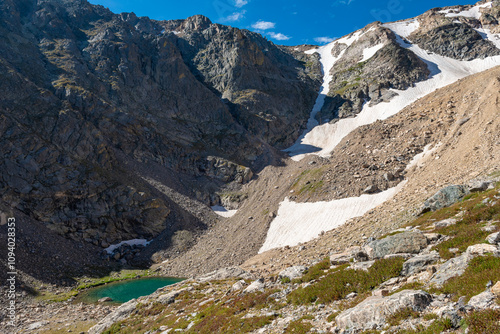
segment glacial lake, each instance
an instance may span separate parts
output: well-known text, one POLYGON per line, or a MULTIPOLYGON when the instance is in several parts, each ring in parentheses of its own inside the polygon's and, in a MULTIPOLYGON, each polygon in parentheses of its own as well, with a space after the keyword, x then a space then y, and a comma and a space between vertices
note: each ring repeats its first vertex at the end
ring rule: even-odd
POLYGON ((178 278, 160 277, 151 277, 149 278, 143 278, 110 283, 93 288, 90 289, 81 295, 79 299, 86 302, 96 302, 100 299, 106 297, 110 297, 114 303, 124 303, 132 299, 151 294, 159 288, 177 283, 183 280, 178 278))

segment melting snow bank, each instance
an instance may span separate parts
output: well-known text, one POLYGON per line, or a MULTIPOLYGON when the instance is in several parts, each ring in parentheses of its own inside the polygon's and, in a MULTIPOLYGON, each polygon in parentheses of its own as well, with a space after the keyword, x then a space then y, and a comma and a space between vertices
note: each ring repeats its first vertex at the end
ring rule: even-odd
MULTIPOLYGON (((364 125, 370 124, 378 120, 382 120, 394 115, 410 104, 432 92, 455 82, 465 77, 500 65, 500 55, 483 59, 477 59, 470 61, 463 61, 445 57, 425 51, 418 46, 406 42, 399 35, 406 36, 419 27, 415 19, 383 25, 395 32, 399 45, 412 51, 428 65, 431 75, 428 80, 416 83, 413 87, 403 90, 392 89, 397 95, 388 102, 383 102, 375 105, 365 104, 361 112, 355 117, 340 120, 333 124, 325 124, 316 126, 301 137, 293 146, 286 150, 295 161, 299 161, 307 155, 313 152, 311 148, 315 150, 314 154, 325 157, 329 157, 331 152, 342 139, 357 128, 364 125)), ((500 48, 499 34, 493 34, 487 29, 483 29, 486 38, 500 48)), ((321 56, 321 60, 325 68, 324 56, 322 49, 317 49, 321 56)), ((311 115, 317 114, 316 107, 321 109, 322 103, 314 108, 311 115)), ((325 80, 324 86, 328 87, 330 81, 325 80)), ((327 90, 323 87, 322 92, 327 90)), ((325 73, 325 78, 329 77, 325 73)))
POLYGON ((211 208, 214 212, 220 216, 228 218, 233 216, 237 211, 238 210, 228 210, 222 206, 216 205, 218 206, 212 206, 211 208))
POLYGON ((442 10, 438 12, 446 14, 445 17, 460 17, 458 16, 465 17, 474 18, 479 20, 481 16, 480 8, 491 8, 492 6, 492 1, 481 5, 477 5, 473 7, 468 10, 465 10, 461 12, 456 12, 454 9, 442 10))
POLYGON ((123 241, 117 244, 112 245, 107 248, 103 249, 109 254, 112 254, 114 250, 120 247, 121 246, 126 244, 130 246, 139 245, 147 246, 151 241, 148 242, 146 239, 131 239, 133 240, 129 240, 123 241))
POLYGON ((403 181, 398 186, 376 194, 370 195, 365 194, 358 197, 341 199, 328 202, 302 203, 291 202, 287 197, 280 205, 277 216, 272 222, 265 241, 258 253, 261 253, 274 248, 286 246, 294 246, 300 243, 309 241, 319 236, 322 231, 329 231, 342 225, 348 220, 362 215, 393 197, 407 182, 403 181))

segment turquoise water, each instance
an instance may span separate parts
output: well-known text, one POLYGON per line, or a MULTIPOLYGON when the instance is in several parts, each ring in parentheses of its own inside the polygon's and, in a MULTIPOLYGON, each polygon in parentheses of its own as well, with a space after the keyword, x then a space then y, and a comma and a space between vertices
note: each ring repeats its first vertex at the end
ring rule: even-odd
POLYGON ((111 283, 88 290, 82 297, 83 300, 87 302, 95 302, 102 298, 107 297, 112 298, 113 302, 123 303, 135 298, 151 294, 159 288, 173 284, 182 281, 182 279, 161 277, 154 277, 150 278, 144 278, 111 283))

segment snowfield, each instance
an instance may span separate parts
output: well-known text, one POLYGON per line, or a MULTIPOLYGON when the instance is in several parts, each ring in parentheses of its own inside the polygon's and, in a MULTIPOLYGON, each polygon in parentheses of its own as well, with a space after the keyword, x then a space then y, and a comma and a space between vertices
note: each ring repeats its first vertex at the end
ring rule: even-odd
POLYGON ((404 185, 406 181, 402 181, 398 186, 376 194, 370 195, 365 194, 358 197, 348 198, 326 202, 304 203, 296 203, 291 201, 287 198, 281 203, 276 217, 272 222, 265 241, 258 253, 261 253, 274 248, 286 246, 294 246, 300 243, 309 241, 319 236, 322 231, 328 231, 340 226, 350 219, 362 215, 393 197, 404 185))

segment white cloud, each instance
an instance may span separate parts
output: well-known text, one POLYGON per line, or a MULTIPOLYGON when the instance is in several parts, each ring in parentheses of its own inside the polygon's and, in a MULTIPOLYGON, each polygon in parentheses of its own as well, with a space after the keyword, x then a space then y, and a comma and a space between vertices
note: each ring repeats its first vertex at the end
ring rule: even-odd
POLYGON ((234 13, 226 17, 221 18, 220 21, 223 22, 233 22, 238 21, 243 18, 246 12, 246 10, 245 10, 238 12, 234 12, 234 13))
POLYGON ((337 39, 338 38, 326 37, 317 37, 313 39, 318 43, 323 44, 327 44, 337 39))
POLYGON ((239 8, 240 8, 246 5, 246 3, 247 5, 249 1, 247 0, 235 0, 235 6, 239 8))
POLYGON ((270 22, 260 20, 250 26, 255 29, 262 30, 272 29, 275 27, 275 23, 274 22, 270 22))
POLYGON ((268 33, 271 38, 282 41, 283 40, 288 40, 292 37, 288 36, 284 35, 285 34, 279 33, 270 32, 268 33))

